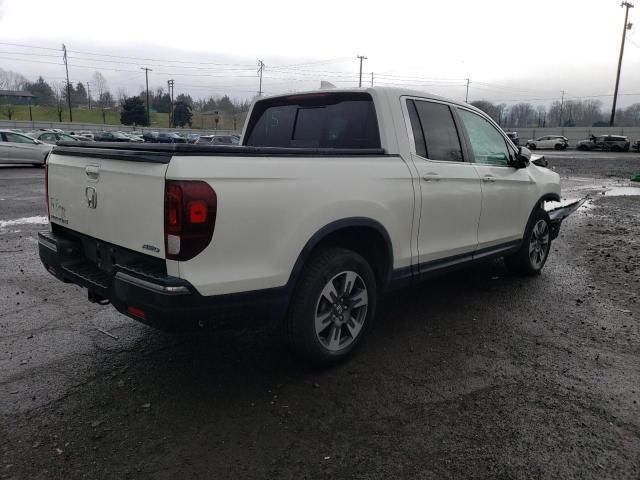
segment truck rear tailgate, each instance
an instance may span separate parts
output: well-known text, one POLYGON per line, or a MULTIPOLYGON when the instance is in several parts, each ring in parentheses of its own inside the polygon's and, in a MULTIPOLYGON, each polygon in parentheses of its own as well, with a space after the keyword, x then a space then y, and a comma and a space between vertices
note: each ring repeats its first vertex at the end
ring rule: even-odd
POLYGON ((48 161, 48 202, 51 222, 94 238, 138 252, 161 258, 165 257, 164 232, 164 180, 171 154, 150 156, 145 161, 145 153, 140 151, 114 150, 107 151, 97 148, 63 148, 55 148, 48 161))

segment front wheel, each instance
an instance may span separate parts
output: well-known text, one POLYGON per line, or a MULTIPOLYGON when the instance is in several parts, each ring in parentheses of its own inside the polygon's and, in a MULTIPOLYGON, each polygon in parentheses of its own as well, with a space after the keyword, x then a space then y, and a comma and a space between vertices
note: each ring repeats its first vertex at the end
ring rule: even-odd
POLYGON ((535 144, 528 144, 527 147, 528 148, 531 150, 536 150, 536 148, 537 148, 535 144))
POLYGON ((287 340, 294 350, 316 366, 326 366, 342 361, 353 352, 374 319, 377 301, 377 290, 375 276, 370 266, 364 258, 352 251, 340 248, 328 248, 315 253, 308 262, 295 289, 286 322, 287 340))
POLYGON ((546 262, 549 254, 551 243, 551 223, 547 212, 542 208, 538 208, 532 215, 524 235, 520 249, 514 254, 505 257, 505 263, 508 269, 517 274, 528 276, 540 273, 546 262))

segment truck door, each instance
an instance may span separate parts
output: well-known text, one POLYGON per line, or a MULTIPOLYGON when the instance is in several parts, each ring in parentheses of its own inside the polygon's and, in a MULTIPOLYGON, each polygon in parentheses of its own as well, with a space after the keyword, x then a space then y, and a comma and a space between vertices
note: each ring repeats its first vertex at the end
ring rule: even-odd
POLYGON ((469 140, 471 154, 474 159, 474 166, 482 182, 482 211, 478 231, 478 250, 504 245, 506 248, 509 242, 519 242, 522 238, 529 215, 537 199, 537 187, 527 168, 516 169, 511 162, 517 153, 508 144, 499 129, 477 113, 461 108, 456 108, 469 140))
POLYGON ((408 118, 411 156, 420 179, 420 194, 421 198, 418 243, 419 269, 421 273, 425 273, 444 264, 469 259, 478 242, 477 234, 481 207, 481 183, 477 172, 467 158, 466 147, 460 139, 457 126, 450 106, 444 103, 415 99, 407 99, 403 107, 408 118))

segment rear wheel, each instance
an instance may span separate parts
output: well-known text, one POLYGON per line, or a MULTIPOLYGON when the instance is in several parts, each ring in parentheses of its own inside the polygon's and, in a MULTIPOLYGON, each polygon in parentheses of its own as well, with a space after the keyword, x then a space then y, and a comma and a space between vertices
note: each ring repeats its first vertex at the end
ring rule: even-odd
POLYGON ((551 225, 549 217, 546 211, 539 207, 532 215, 526 230, 520 249, 514 254, 505 257, 505 263, 508 269, 515 273, 522 275, 534 275, 540 273, 546 262, 550 250, 551 242, 551 225))
POLYGON ((535 144, 531 143, 526 146, 531 150, 536 150, 536 148, 537 148, 535 144))
POLYGON ((561 150, 563 149, 563 145, 561 144, 555 144, 554 147, 555 150, 561 150))
POLYGON ((296 351, 316 366, 325 366, 337 363, 348 357, 355 349, 372 322, 376 312, 377 296, 375 276, 367 261, 355 252, 340 248, 327 248, 314 254, 305 268, 295 290, 286 323, 288 342, 296 351))

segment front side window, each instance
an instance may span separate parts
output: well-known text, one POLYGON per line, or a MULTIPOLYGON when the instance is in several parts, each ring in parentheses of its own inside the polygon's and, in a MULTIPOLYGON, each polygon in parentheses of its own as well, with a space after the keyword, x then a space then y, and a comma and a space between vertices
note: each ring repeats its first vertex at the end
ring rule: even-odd
POLYGON ((380 148, 380 138, 373 100, 368 93, 327 93, 273 98, 257 102, 252 113, 248 127, 245 144, 249 146, 315 148, 340 148, 357 149, 380 148))
POLYGON ((10 132, 6 132, 2 134, 5 138, 5 141, 8 142, 18 143, 31 144, 35 144, 35 140, 29 137, 10 132))
POLYGON ((504 138, 495 127, 482 117, 476 114, 463 109, 457 109, 467 132, 476 163, 500 166, 509 166, 511 159, 511 153, 504 138))

